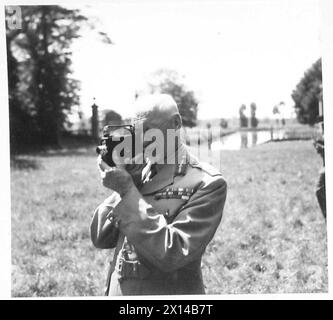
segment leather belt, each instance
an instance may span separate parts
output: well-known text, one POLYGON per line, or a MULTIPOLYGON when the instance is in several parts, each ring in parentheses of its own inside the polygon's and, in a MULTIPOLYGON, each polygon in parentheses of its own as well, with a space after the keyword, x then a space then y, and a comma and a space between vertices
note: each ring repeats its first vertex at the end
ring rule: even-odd
POLYGON ((142 279, 140 280, 147 279, 151 275, 151 271, 146 267, 138 260, 128 260, 123 257, 121 253, 118 257, 115 269, 119 276, 119 281, 126 279, 132 278, 133 279, 142 279))

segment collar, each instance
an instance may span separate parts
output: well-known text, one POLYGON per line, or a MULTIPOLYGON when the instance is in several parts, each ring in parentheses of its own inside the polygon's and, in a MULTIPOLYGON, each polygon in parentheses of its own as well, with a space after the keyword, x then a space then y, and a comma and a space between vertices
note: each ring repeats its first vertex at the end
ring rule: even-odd
POLYGON ((157 172, 152 179, 144 184, 140 190, 143 195, 147 195, 158 191, 173 183, 175 176, 179 174, 179 169, 181 166, 185 166, 185 168, 189 158, 188 156, 188 152, 183 144, 181 144, 176 152, 176 159, 175 164, 157 164, 156 167, 157 172), (182 163, 177 163, 179 158, 182 163))

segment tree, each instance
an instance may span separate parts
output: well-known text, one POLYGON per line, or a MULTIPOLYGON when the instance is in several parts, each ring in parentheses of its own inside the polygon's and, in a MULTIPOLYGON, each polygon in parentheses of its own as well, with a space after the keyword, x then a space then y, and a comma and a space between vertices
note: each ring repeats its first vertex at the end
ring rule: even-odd
POLYGON ((315 123, 317 118, 319 114, 319 103, 322 99, 322 66, 321 59, 318 59, 305 73, 303 77, 297 85, 293 92, 291 96, 295 103, 295 107, 297 118, 300 123, 312 125, 315 123))
POLYGON ((23 109, 19 98, 20 94, 19 87, 19 72, 18 67, 19 63, 14 57, 10 48, 12 40, 17 36, 20 31, 18 30, 7 30, 6 36, 7 58, 7 65, 8 87, 9 106, 10 134, 10 139, 11 151, 15 150, 17 145, 31 143, 31 139, 33 139, 34 133, 31 116, 23 109), (29 134, 25 133, 29 132, 29 134))
POLYGON ((20 144, 36 143, 46 145, 59 145, 60 134, 67 120, 67 116, 71 111, 73 107, 79 105, 79 82, 71 77, 71 52, 70 47, 74 39, 80 36, 79 31, 87 22, 87 18, 77 10, 71 10, 58 6, 21 6, 23 22, 21 30, 7 30, 6 34, 7 48, 8 78, 12 79, 9 85, 9 94, 11 142, 14 150, 20 144))
POLYGON ((250 120, 252 129, 253 128, 257 128, 258 124, 258 119, 256 117, 256 113, 257 107, 255 103, 251 103, 250 107, 251 111, 251 118, 250 120))
POLYGON ((11 129, 11 136, 15 146, 23 143, 58 144, 60 131, 66 118, 66 111, 70 110, 72 106, 78 104, 78 92, 79 86, 78 82, 70 78, 71 66, 69 46, 74 38, 78 37, 79 23, 87 19, 80 15, 77 10, 68 10, 58 6, 21 6, 23 20, 22 29, 14 34, 11 29, 7 31, 8 71, 9 75, 19 74, 16 83, 9 86, 9 97, 15 96, 16 101, 20 106, 10 103, 11 129))
POLYGON ((120 125, 122 123, 122 119, 121 115, 116 112, 112 110, 109 110, 104 113, 103 125, 111 125, 109 124, 116 125, 120 125))
POLYGON ((173 97, 177 104, 182 118, 183 125, 186 127, 194 127, 196 124, 198 108, 198 101, 193 91, 187 89, 183 82, 182 77, 176 71, 167 69, 161 69, 152 74, 152 81, 148 84, 150 88, 151 94, 156 92, 169 94, 173 97))
POLYGON ((239 111, 240 123, 240 127, 242 128, 244 128, 248 127, 248 119, 245 114, 246 107, 243 103, 240 107, 239 111))

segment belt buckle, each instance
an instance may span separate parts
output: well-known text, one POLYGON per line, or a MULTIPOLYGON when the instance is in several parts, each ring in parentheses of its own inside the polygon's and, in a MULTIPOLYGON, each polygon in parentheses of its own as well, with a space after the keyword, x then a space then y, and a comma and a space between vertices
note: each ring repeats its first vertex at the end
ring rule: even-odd
POLYGON ((116 272, 117 272, 120 277, 119 276, 119 281, 121 281, 124 277, 124 265, 125 259, 121 256, 119 256, 118 260, 115 267, 116 272))
POLYGON ((132 277, 137 278, 138 276, 138 267, 140 263, 138 260, 126 260, 124 257, 120 256, 117 264, 115 268, 115 269, 120 276, 119 280, 121 280, 125 278, 129 278, 132 277))
POLYGON ((123 259, 121 256, 118 260, 117 265, 116 263, 115 269, 117 272, 121 272, 123 268, 123 259))
POLYGON ((134 278, 143 280, 147 278, 150 274, 151 276, 151 271, 145 267, 146 266, 139 261, 141 260, 134 260, 128 261, 130 260, 125 260, 126 267, 127 266, 129 266, 129 268, 124 268, 129 272, 126 274, 134 278))
POLYGON ((123 264, 124 276, 130 278, 138 278, 138 269, 139 261, 137 260, 126 260, 126 258, 123 262, 123 264))
POLYGON ((131 266, 131 270, 134 276, 137 276, 138 274, 138 270, 139 262, 138 260, 135 260, 131 261, 125 261, 131 266))

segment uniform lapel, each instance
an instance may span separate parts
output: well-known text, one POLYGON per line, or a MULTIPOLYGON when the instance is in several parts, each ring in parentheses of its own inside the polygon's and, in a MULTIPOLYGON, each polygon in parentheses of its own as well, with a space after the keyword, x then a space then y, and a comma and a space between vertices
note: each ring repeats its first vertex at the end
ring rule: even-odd
POLYGON ((160 165, 160 166, 156 175, 149 181, 144 184, 140 191, 142 195, 145 195, 153 193, 173 183, 174 180, 175 164, 166 164, 164 165, 160 165))
MULTIPOLYGON (((149 181, 143 185, 140 191, 142 195, 146 195, 154 193, 166 187, 174 182, 174 178, 177 173, 177 169, 179 166, 179 164, 161 164, 157 166, 157 174, 149 181)), ((188 159, 187 158, 188 152, 183 144, 181 144, 177 152, 179 154, 178 157, 180 159, 185 159, 185 163, 188 159)))

